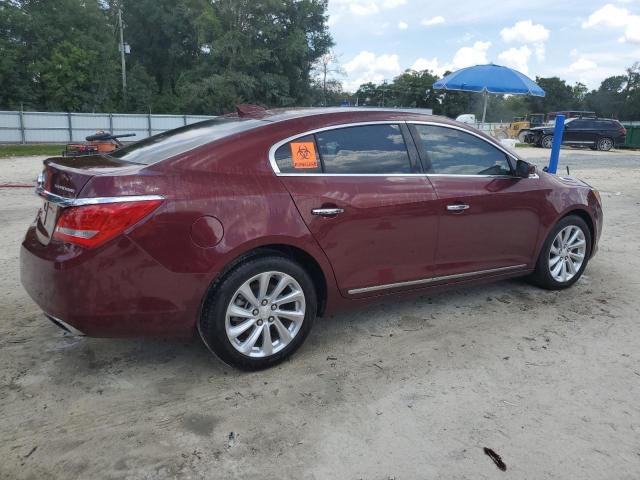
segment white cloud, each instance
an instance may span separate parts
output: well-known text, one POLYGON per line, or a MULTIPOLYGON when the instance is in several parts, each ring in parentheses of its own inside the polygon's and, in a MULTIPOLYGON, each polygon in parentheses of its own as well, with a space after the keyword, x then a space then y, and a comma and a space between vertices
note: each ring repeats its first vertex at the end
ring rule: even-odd
POLYGON ((442 76, 447 71, 454 71, 463 68, 479 64, 488 64, 487 52, 493 43, 477 41, 473 45, 460 48, 455 54, 451 62, 440 63, 436 56, 432 59, 428 59, 421 57, 416 60, 410 68, 416 71, 428 70, 437 75, 442 76))
POLYGON ((547 41, 550 35, 550 31, 541 24, 535 24, 530 20, 517 21, 513 26, 502 29, 500 33, 502 39, 507 43, 519 42, 522 43, 541 43, 547 41))
POLYGON ((621 8, 611 4, 607 4, 590 15, 587 21, 583 22, 582 27, 587 28, 602 25, 610 27, 625 27, 627 23, 627 18, 630 12, 625 8, 621 8))
POLYGON ((397 26, 400 30, 404 30, 408 29, 409 25, 405 22, 404 21, 400 21, 397 26))
POLYGON ((349 91, 354 91, 362 84, 368 82, 380 83, 384 80, 389 80, 398 75, 403 71, 399 63, 398 54, 387 54, 377 55, 368 51, 362 51, 343 66, 348 78, 344 83, 345 89, 349 91))
POLYGON ((435 16, 431 18, 426 18, 421 21, 421 25, 426 26, 431 26, 445 23, 445 18, 441 16, 435 16))
POLYGON ((421 71, 428 70, 437 75, 441 76, 446 70, 446 66, 440 66, 437 56, 432 59, 427 59, 420 57, 413 64, 409 69, 416 71, 421 71))
MULTIPOLYGON (((517 22, 511 27, 506 27, 501 30, 500 35, 502 39, 505 43, 514 43, 529 44, 533 47, 535 55, 538 61, 543 61, 546 55, 545 46, 545 42, 550 38, 550 30, 541 24, 534 24, 532 20, 522 20, 517 22)), ((515 51, 519 49, 511 49, 507 52, 515 51)), ((510 58, 511 62, 515 59, 510 58)), ((514 53, 507 55, 516 55, 514 53)))
POLYGON ((513 68, 527 75, 528 75, 528 62, 533 52, 526 45, 519 48, 511 48, 499 54, 498 57, 506 66, 513 68))
POLYGON ((619 42, 640 43, 640 16, 631 13, 628 9, 619 7, 612 4, 607 4, 592 13, 582 25, 583 29, 592 28, 601 26, 618 29, 622 29, 624 32, 619 42))
POLYGON ((451 67, 454 69, 458 69, 478 64, 488 64, 487 52, 492 44, 489 40, 488 42, 476 41, 472 47, 463 47, 458 50, 454 56, 451 67))
POLYGON ((383 8, 392 9, 406 4, 408 2, 405 0, 383 0, 382 3, 383 8))
POLYGON ((597 63, 591 60, 581 57, 569 66, 569 71, 574 72, 582 72, 596 69, 598 67, 597 63))
POLYGON ((383 9, 393 9, 406 4, 406 0, 332 0, 332 3, 344 8, 348 7, 349 12, 357 16, 365 16, 375 14, 379 12, 383 9))

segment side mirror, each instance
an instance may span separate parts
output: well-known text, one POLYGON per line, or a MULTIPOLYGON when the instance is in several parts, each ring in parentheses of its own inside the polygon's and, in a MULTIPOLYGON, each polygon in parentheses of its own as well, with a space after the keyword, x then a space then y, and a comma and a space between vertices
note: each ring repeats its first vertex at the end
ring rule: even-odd
POLYGON ((533 165, 525 161, 521 160, 517 160, 516 167, 516 176, 522 178, 527 178, 532 175, 536 173, 536 169, 535 165, 533 165))

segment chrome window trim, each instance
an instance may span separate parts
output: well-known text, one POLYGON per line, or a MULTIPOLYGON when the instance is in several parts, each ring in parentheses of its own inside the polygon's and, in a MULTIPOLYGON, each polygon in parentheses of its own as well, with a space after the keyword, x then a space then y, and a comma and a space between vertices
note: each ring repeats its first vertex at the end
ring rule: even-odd
MULTIPOLYGON (((402 124, 409 125, 413 124, 422 125, 430 125, 454 129, 467 133, 476 137, 499 150, 509 157, 514 162, 518 160, 516 156, 501 146, 490 142, 481 135, 461 127, 438 122, 428 121, 418 121, 414 120, 406 121, 400 121, 386 120, 383 121, 356 122, 329 126, 306 131, 283 139, 274 144, 270 147, 268 155, 270 164, 274 172, 277 176, 288 177, 307 177, 311 176, 320 177, 412 177, 416 176, 429 177, 489 178, 521 178, 514 175, 488 175, 454 174, 410 173, 392 173, 388 174, 380 173, 373 173, 369 174, 361 173, 350 173, 346 174, 317 172, 299 173, 284 173, 280 171, 275 159, 275 152, 282 146, 296 139, 325 131, 351 127, 375 125, 398 125, 402 124)), ((532 179, 539 178, 537 174, 527 177, 532 179)), ((510 162, 510 167, 514 167, 510 162)))
POLYGON ((36 195, 47 201, 63 207, 75 207, 89 205, 113 203, 144 201, 155 200, 162 200, 165 198, 160 195, 133 195, 125 196, 103 197, 95 197, 73 198, 63 197, 45 190, 41 185, 36 188, 36 195))
POLYGON ((393 175, 399 175, 403 176, 412 174, 344 174, 308 173, 289 173, 289 174, 280 172, 279 168, 275 160, 275 152, 283 145, 299 138, 315 134, 320 132, 338 129, 362 126, 379 125, 397 125, 406 124, 406 121, 397 120, 395 121, 389 120, 377 121, 359 122, 335 125, 315 129, 291 136, 280 141, 271 146, 269 153, 269 160, 272 168, 277 175, 282 175, 307 176, 311 175, 320 176, 345 175, 351 175, 355 176, 368 175, 384 176, 393 175))
POLYGON ((359 288, 348 290, 348 294, 353 295, 391 289, 413 286, 429 284, 442 281, 466 278, 476 276, 512 271, 526 268, 527 264, 516 265, 485 270, 462 273, 436 277, 431 277, 423 279, 395 283, 389 284, 385 284, 359 288))

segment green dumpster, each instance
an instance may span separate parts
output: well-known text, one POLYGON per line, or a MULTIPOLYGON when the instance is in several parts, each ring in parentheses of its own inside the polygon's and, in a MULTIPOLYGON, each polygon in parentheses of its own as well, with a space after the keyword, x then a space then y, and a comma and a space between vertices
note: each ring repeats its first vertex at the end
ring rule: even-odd
POLYGON ((640 148, 640 122, 635 121, 631 122, 623 122, 623 126, 625 127, 627 131, 625 145, 623 146, 630 148, 640 148))

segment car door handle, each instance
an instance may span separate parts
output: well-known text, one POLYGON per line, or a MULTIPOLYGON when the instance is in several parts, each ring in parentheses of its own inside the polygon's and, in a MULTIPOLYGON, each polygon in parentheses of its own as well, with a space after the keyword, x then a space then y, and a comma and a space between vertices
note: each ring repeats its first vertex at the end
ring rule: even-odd
POLYGON ((466 210, 470 208, 470 206, 466 204, 453 204, 451 205, 447 205, 447 210, 450 211, 460 212, 466 210))
POLYGON ((317 208, 311 210, 312 215, 323 216, 328 217, 335 216, 344 212, 344 209, 340 208, 317 208))

